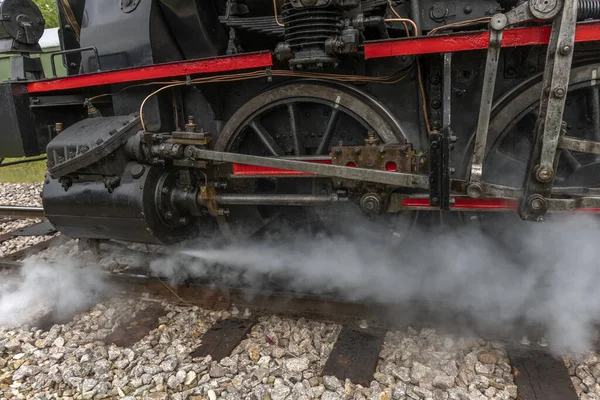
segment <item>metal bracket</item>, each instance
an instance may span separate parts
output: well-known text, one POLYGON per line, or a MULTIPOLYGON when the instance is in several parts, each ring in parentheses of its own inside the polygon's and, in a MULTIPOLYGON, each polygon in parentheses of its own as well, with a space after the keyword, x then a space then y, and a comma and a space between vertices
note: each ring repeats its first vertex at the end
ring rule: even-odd
POLYGON ((442 102, 443 106, 442 115, 442 128, 441 132, 433 132, 430 136, 430 202, 431 206, 439 207, 443 210, 450 210, 450 172, 451 168, 450 161, 451 142, 454 138, 451 129, 451 104, 452 88, 451 84, 452 58, 452 53, 443 53, 443 75, 442 102))
POLYGON ((57 77, 57 74, 55 62, 55 57, 59 55, 67 55, 77 53, 81 53, 85 51, 93 51, 96 61, 98 67, 97 71, 101 71, 101 66, 98 51, 96 47, 90 46, 91 47, 78 48, 76 49, 64 50, 51 53, 50 54, 51 65, 53 77, 57 77))
POLYGON ((519 215, 526 220, 543 221, 547 210, 546 203, 551 194, 558 160, 558 149, 559 139, 566 129, 563 119, 564 107, 569 86, 570 72, 573 56, 578 0, 564 0, 562 11, 554 20, 547 52, 546 63, 538 118, 534 134, 534 145, 527 169, 523 190, 523 194, 519 206, 519 215))

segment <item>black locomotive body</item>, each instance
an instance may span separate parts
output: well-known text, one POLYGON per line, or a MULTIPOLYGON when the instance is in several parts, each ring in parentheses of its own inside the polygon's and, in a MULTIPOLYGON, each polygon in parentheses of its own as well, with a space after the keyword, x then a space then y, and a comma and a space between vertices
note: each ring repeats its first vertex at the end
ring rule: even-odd
POLYGON ((597 83, 600 53, 600 1, 387 0, 58 0, 62 51, 52 57, 66 66, 68 77, 54 77, 25 53, 34 52, 41 21, 31 0, 0 0, 4 21, 21 21, 0 35, 1 48, 21 54, 13 59, 13 79, 0 85, 3 158, 47 153, 48 169, 43 191, 44 212, 57 229, 71 237, 169 243, 199 236, 256 234, 278 218, 331 225, 347 212, 387 216, 396 234, 410 226, 416 210, 473 211, 516 209, 524 219, 541 221, 549 211, 600 210, 600 193, 595 189, 600 181, 600 87, 597 83))

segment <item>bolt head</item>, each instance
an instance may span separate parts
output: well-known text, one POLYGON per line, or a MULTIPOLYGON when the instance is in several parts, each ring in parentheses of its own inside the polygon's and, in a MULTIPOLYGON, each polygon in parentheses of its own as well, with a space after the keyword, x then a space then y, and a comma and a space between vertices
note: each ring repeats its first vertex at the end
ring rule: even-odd
POLYGON ((540 199, 536 198, 531 201, 531 208, 536 211, 542 209, 543 205, 543 203, 542 199, 540 199))
POLYGON ((569 55, 571 52, 571 46, 567 45, 563 45, 561 49, 561 54, 565 55, 569 55))
POLYGON ((544 182, 549 182, 553 177, 553 172, 551 169, 547 168, 543 167, 545 168, 539 168, 536 174, 536 178, 541 182, 546 183, 544 182))
POLYGON ((554 93, 555 97, 559 98, 563 98, 565 96, 566 92, 564 88, 556 88, 554 91, 554 93))

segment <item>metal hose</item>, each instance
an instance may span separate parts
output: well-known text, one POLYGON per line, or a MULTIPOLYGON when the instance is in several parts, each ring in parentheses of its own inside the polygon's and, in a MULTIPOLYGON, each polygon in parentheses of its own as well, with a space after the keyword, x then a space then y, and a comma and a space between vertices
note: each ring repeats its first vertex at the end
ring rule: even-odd
POLYGON ((595 19, 600 18, 600 0, 579 0, 578 9, 578 20, 595 19))

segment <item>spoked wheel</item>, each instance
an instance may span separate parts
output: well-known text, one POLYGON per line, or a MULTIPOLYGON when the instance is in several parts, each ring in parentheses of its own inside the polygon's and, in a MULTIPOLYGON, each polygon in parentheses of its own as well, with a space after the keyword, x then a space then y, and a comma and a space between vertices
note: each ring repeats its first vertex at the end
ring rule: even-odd
MULTIPOLYGON (((260 94, 241 107, 224 126, 215 145, 215 150, 263 156, 276 157, 327 156, 332 146, 341 142, 345 145, 363 145, 369 131, 376 131, 383 143, 396 143, 405 137, 402 131, 382 105, 355 89, 311 81, 281 85, 260 94)), ((234 206, 230 210, 228 219, 220 218, 219 224, 223 233, 229 237, 250 236, 266 229, 283 220, 285 224, 300 228, 326 224, 337 219, 338 213, 348 212, 349 206, 323 207, 234 206)), ((331 179, 289 178, 275 179, 238 179, 227 190, 232 193, 249 193, 272 194, 277 193, 316 194, 331 193, 331 179)))
MULTIPOLYGON (((532 146, 534 129, 539 110, 539 99, 542 88, 542 82, 517 88, 500 99, 496 107, 490 125, 486 157, 483 168, 483 180, 487 182, 518 187, 522 185, 525 175, 528 160, 532 146)), ((588 140, 600 141, 600 82, 596 81, 596 75, 600 68, 600 63, 573 68, 563 119, 568 123, 567 135, 588 140)), ((556 174, 555 187, 573 186, 592 187, 600 187, 600 157, 590 154, 561 150, 556 174)), ((514 223, 518 216, 507 218, 504 214, 503 219, 514 223)), ((485 219, 498 220, 498 216, 486 215, 485 219)), ((479 219, 485 218, 480 214, 479 219)))

